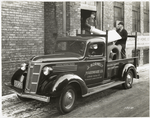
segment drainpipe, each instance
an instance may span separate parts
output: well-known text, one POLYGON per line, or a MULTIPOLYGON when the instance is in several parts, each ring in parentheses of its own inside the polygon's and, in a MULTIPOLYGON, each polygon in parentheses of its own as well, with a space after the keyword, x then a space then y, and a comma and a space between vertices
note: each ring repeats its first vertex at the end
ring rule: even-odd
POLYGON ((66 36, 66 2, 63 2, 63 35, 66 36))

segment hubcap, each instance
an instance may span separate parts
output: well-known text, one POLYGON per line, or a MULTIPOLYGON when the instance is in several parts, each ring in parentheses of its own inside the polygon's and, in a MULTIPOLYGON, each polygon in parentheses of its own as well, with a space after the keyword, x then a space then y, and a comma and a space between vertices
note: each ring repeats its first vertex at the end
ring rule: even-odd
POLYGON ((73 106, 75 98, 75 94, 73 90, 69 90, 65 93, 63 103, 65 108, 68 109, 69 109, 73 106))
POLYGON ((133 82, 132 77, 133 76, 129 73, 128 72, 127 79, 127 86, 131 87, 130 86, 132 85, 132 80, 133 82))

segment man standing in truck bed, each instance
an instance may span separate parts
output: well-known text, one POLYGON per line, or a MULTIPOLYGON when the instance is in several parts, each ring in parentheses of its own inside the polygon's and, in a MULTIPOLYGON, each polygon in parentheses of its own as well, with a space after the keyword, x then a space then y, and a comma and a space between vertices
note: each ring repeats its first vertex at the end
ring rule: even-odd
POLYGON ((126 30, 124 28, 124 23, 123 22, 119 22, 118 25, 117 30, 115 30, 119 33, 117 34, 121 34, 119 35, 123 38, 119 40, 116 42, 116 45, 121 45, 122 46, 121 53, 122 58, 126 58, 126 51, 125 50, 126 46, 126 42, 128 34, 126 30))

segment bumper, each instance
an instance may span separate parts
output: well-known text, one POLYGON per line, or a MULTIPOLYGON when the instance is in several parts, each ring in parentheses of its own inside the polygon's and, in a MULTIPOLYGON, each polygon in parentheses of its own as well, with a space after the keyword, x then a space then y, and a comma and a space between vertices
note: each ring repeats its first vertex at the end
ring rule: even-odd
POLYGON ((39 95, 35 94, 25 93, 21 90, 16 88, 10 84, 4 84, 12 89, 10 90, 14 92, 21 97, 25 98, 29 98, 41 101, 46 102, 50 102, 50 97, 39 95))

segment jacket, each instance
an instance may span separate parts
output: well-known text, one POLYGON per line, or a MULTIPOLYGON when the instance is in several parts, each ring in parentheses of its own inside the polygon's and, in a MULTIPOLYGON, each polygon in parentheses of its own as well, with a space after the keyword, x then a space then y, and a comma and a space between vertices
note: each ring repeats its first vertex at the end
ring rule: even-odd
POLYGON ((118 33, 122 38, 123 39, 118 40, 116 43, 116 45, 121 44, 122 46, 122 44, 126 45, 126 42, 128 34, 126 30, 124 29, 120 32, 121 31, 117 31, 118 33))

